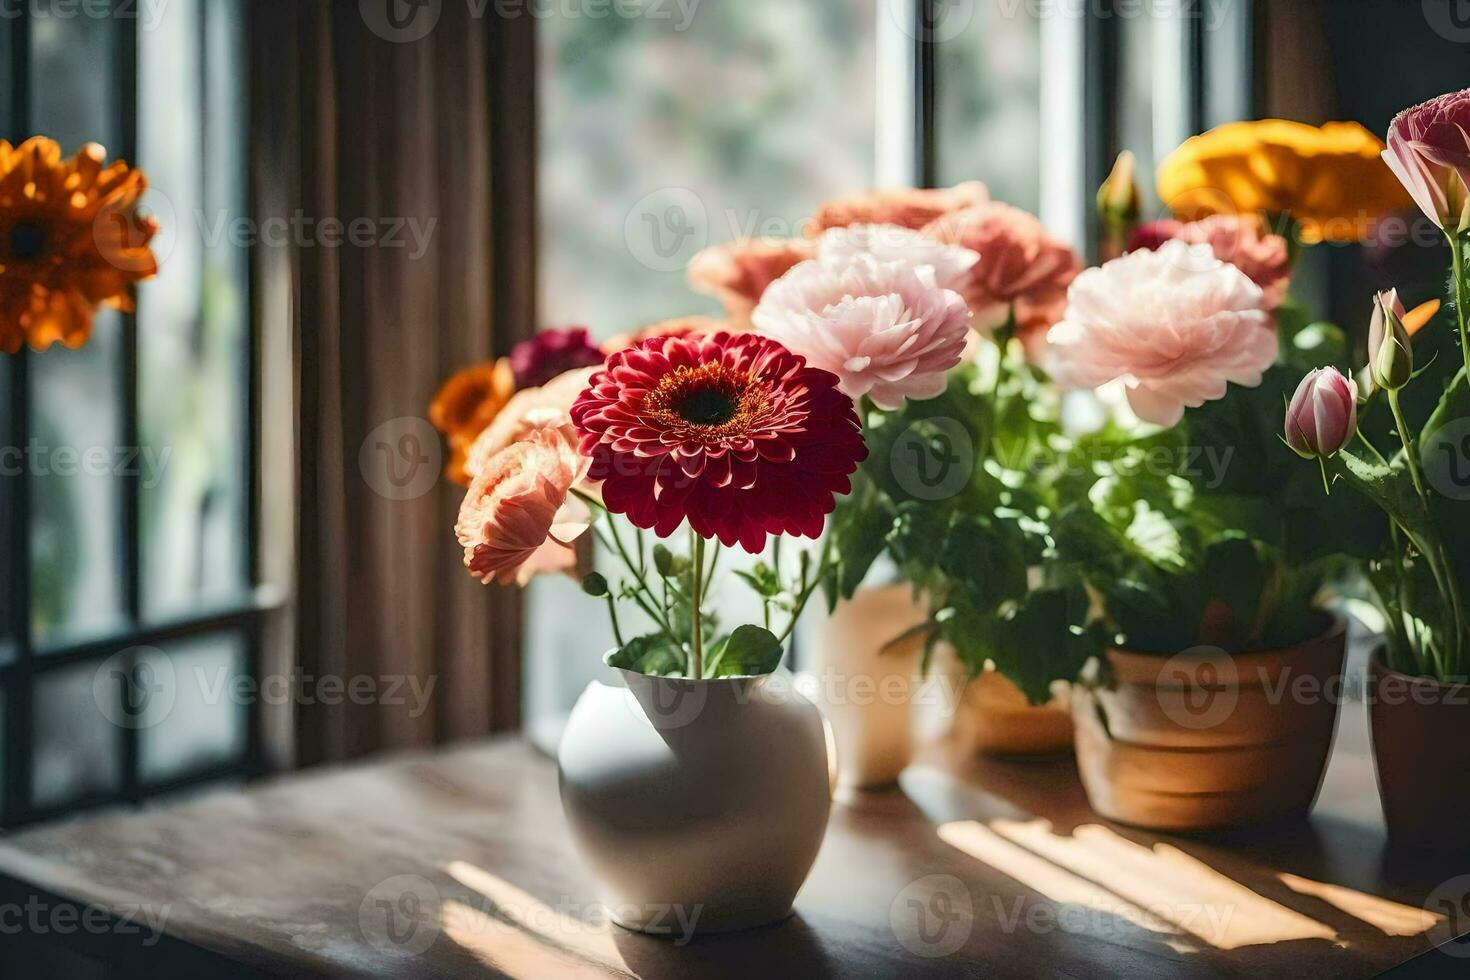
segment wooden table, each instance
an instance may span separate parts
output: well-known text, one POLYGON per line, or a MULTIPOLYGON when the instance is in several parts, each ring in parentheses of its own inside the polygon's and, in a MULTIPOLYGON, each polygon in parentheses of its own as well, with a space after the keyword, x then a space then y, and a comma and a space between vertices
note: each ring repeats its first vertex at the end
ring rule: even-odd
MULTIPOLYGON (((981 977, 1110 978, 1249 977, 1366 978, 1415 957, 1449 937, 1449 926, 1422 908, 1437 884, 1469 869, 1386 858, 1359 704, 1347 707, 1330 775, 1311 823, 1210 840, 1161 837, 1104 824, 1088 811, 1071 759, 1036 762, 974 761, 938 743, 905 773, 902 791, 852 796, 835 806, 828 837, 791 920, 768 929, 676 945, 602 924, 593 883, 565 835, 554 763, 519 738, 293 776, 242 790, 222 790, 186 803, 85 818, 12 835, 0 845, 0 948, 58 941, 146 976, 639 977, 981 977), (6 928, 29 902, 38 928, 6 928)), ((1470 960, 1437 954, 1410 967, 1413 976, 1470 976, 1470 960)))

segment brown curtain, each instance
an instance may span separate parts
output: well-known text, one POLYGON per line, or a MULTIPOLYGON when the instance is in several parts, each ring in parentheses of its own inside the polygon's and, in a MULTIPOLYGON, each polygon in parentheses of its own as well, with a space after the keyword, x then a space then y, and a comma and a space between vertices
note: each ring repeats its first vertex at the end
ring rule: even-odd
POLYGON ((427 5, 439 21, 421 37, 408 38, 372 23, 359 2, 270 0, 252 4, 255 212, 265 233, 269 218, 290 223, 290 246, 257 248, 258 294, 265 297, 263 332, 283 331, 289 345, 294 408, 294 645, 303 693, 294 711, 296 760, 308 764, 516 727, 519 723, 519 605, 513 593, 476 584, 463 570, 451 530, 462 491, 442 478, 418 475, 439 459, 437 442, 426 435, 425 408, 441 380, 455 368, 499 354, 534 326, 533 20, 529 16, 497 21, 491 4, 479 18, 470 4, 427 5), (354 220, 364 239, 371 227, 372 244, 351 240, 354 220))

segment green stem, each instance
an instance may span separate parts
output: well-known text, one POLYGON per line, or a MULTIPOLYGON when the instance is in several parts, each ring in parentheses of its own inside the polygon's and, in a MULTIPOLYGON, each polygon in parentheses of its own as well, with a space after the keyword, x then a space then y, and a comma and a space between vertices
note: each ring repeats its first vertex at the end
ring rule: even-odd
POLYGON ((615 597, 610 589, 605 596, 607 602, 611 624, 615 640, 619 648, 621 648, 626 645, 620 626, 617 615, 615 597))
POLYGON ((822 556, 816 572, 812 577, 809 584, 803 583, 796 597, 787 625, 778 638, 778 643, 784 644, 793 632, 808 601, 825 576, 830 565, 831 535, 826 535, 823 540, 822 556))
POLYGON ((691 525, 690 532, 692 540, 691 557, 693 578, 691 604, 692 638, 689 677, 696 679, 703 679, 703 639, 702 608, 704 583, 705 539, 696 532, 691 525))
POLYGON ((1414 447, 1410 430, 1402 412, 1399 393, 1397 389, 1388 389, 1388 395, 1391 408, 1400 436, 1412 480, 1421 501, 1427 510, 1428 500, 1414 447))
POLYGON ((1457 234, 1446 231, 1452 253, 1452 264, 1455 289, 1456 312, 1466 373, 1470 377, 1470 327, 1467 323, 1466 296, 1466 273, 1463 252, 1463 244, 1457 234))

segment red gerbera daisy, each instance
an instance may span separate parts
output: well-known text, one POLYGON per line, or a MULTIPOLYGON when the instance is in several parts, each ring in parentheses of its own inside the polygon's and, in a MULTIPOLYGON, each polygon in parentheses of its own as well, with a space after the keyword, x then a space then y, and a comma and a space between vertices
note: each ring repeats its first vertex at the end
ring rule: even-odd
POLYGON ((670 536, 686 518, 697 534, 758 554, 770 533, 817 537, 835 504, 834 495, 850 492, 850 476, 867 454, 852 401, 837 389, 837 376, 808 366, 805 360, 767 337, 722 332, 703 337, 651 338, 611 356, 572 407, 572 420, 582 436, 581 451, 592 459, 589 478, 601 481, 605 506, 662 537, 670 536))

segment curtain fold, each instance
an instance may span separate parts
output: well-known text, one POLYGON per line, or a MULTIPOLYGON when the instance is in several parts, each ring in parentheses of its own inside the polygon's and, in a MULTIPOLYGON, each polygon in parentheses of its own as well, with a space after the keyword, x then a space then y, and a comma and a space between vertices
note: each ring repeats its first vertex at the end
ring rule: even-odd
POLYGON ((500 20, 467 4, 442 4, 435 27, 413 40, 390 40, 359 3, 270 0, 254 5, 256 220, 287 222, 291 338, 296 409, 295 643, 301 695, 295 707, 296 757, 302 765, 480 734, 519 725, 520 604, 512 592, 475 583, 463 570, 452 530, 462 490, 439 476, 444 458, 423 417, 442 378, 459 367, 503 353, 535 323, 534 217, 533 24, 529 17, 500 20))

